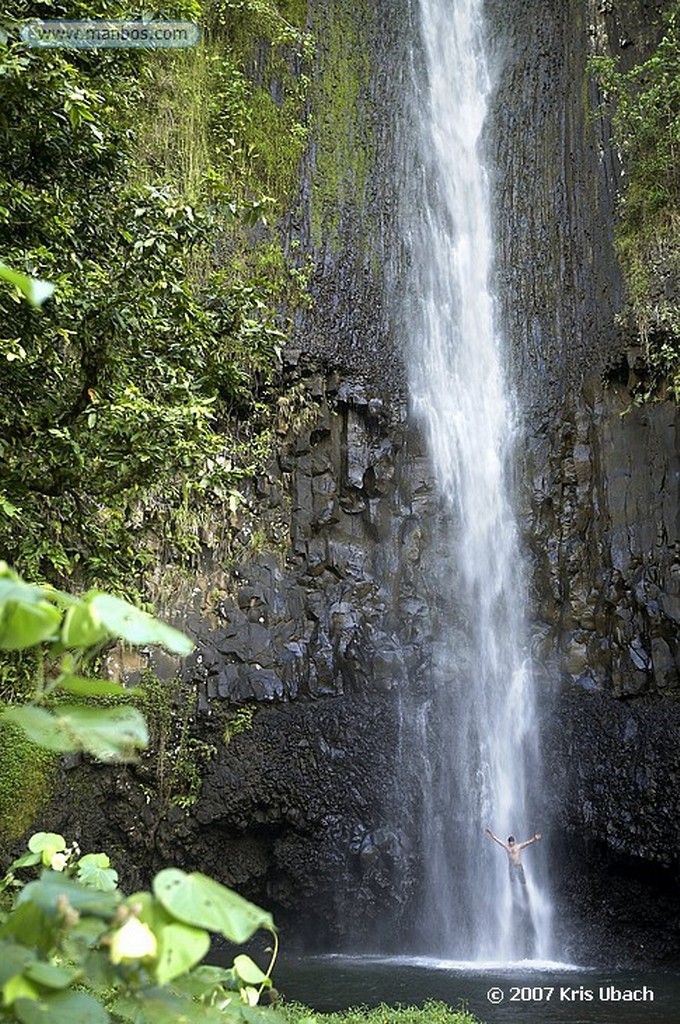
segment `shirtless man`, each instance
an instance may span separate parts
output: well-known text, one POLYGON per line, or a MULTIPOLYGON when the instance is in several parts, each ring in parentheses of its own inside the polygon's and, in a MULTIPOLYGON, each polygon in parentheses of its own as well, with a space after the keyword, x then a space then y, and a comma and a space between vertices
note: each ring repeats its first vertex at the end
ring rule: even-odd
POLYGON ((517 843, 514 836, 509 836, 506 844, 488 828, 484 830, 492 839, 506 850, 508 858, 509 875, 511 882, 518 882, 523 885, 526 885, 526 881, 523 866, 521 862, 521 851, 533 843, 541 839, 541 834, 537 833, 531 838, 521 843, 517 843))

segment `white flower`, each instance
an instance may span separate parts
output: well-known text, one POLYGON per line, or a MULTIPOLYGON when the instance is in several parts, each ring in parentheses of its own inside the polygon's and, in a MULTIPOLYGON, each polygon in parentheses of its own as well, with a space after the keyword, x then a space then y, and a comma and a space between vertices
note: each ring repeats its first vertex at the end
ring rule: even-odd
POLYGON ((124 960, 135 960, 157 956, 157 940, 154 934, 148 926, 135 917, 130 917, 122 927, 112 934, 110 949, 110 958, 113 963, 117 964, 124 960))
POLYGON ((241 989, 241 995, 244 1001, 250 1006, 254 1006, 258 1004, 259 998, 259 993, 257 989, 251 986, 247 986, 243 989, 241 989))
POLYGON ((62 852, 58 852, 52 855, 50 862, 50 866, 52 870, 60 872, 64 870, 68 862, 68 856, 62 852))

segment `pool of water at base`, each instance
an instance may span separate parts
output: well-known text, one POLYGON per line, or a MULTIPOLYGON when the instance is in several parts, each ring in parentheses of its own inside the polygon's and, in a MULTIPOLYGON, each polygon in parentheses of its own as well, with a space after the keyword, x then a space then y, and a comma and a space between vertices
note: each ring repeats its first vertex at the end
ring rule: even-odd
POLYGON ((420 1005, 428 999, 441 1000, 457 1008, 462 1005, 486 1024, 677 1024, 680 1020, 680 973, 660 970, 591 969, 557 962, 525 961, 510 964, 449 961, 426 957, 331 956, 286 957, 276 965, 276 985, 288 1001, 298 1001, 323 1013, 361 1005, 420 1005))

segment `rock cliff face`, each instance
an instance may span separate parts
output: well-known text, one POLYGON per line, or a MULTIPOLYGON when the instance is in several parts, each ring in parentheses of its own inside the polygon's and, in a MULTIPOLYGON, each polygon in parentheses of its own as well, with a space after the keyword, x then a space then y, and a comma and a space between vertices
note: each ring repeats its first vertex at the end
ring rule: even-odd
MULTIPOLYGON (((189 727, 213 748, 197 801, 185 812, 144 798, 144 767, 124 773, 80 765, 65 780, 83 795, 49 819, 96 848, 124 849, 131 882, 168 862, 206 871, 273 909, 280 922, 334 945, 373 940, 406 911, 417 889, 418 865, 409 841, 411 809, 393 784, 400 751, 399 704, 427 673, 437 600, 426 588, 438 510, 426 458, 408 420, 401 362, 389 339, 389 311, 383 309, 379 261, 391 258, 390 150, 405 50, 413 33, 408 4, 312 4, 330 67, 353 76, 335 132, 350 138, 335 154, 340 174, 329 194, 317 191, 324 155, 312 145, 297 222, 316 261, 314 313, 301 321, 296 351, 288 352, 287 382, 304 401, 281 427, 277 456, 251 498, 260 521, 243 522, 239 556, 227 562, 208 542, 188 621, 200 645, 188 674, 196 697, 189 727), (242 706, 256 707, 251 727, 224 742, 231 715, 242 706), (107 820, 92 820, 92 792, 107 808, 107 820), (351 156, 373 139, 365 162, 351 156), (352 73, 348 40, 360 49, 352 73)), ((680 951, 680 905, 672 893, 678 867, 680 679, 680 462, 675 404, 632 405, 629 391, 636 364, 635 345, 615 319, 624 302, 612 242, 618 170, 603 126, 589 121, 585 61, 593 45, 641 53, 652 36, 662 3, 488 0, 497 91, 487 138, 494 178, 499 310, 511 344, 509 365, 525 415, 526 441, 518 469, 518 500, 533 569, 534 648, 546 718, 545 747, 556 885, 575 956, 657 957, 680 951)))
POLYGON ((630 2, 497 5, 491 0, 499 83, 490 138, 497 170, 495 183, 499 301, 512 346, 511 367, 525 417, 526 439, 520 502, 528 553, 534 565, 535 653, 546 704, 545 757, 549 788, 556 798, 553 829, 556 875, 564 916, 577 918, 580 947, 591 957, 611 942, 622 957, 666 955, 680 948, 680 908, 675 896, 678 867, 678 724, 679 475, 676 403, 661 400, 638 407, 631 397, 640 363, 638 344, 621 319, 624 298, 613 250, 614 205, 621 172, 604 123, 590 120, 588 109, 598 101, 584 72, 588 52, 614 52, 629 66, 646 55, 657 35, 664 3, 630 2))
POLYGON ((204 635, 197 671, 204 736, 220 707, 251 700, 273 705, 257 710, 252 728, 224 747, 216 736, 218 756, 208 769, 193 817, 201 835, 192 859, 221 877, 237 881, 258 898, 331 941, 371 934, 379 917, 403 907, 414 885, 406 822, 398 812, 393 783, 395 751, 398 745, 398 693, 410 676, 421 673, 428 656, 428 597, 419 571, 428 537, 423 522, 432 512, 433 498, 423 458, 406 424, 404 407, 384 393, 332 374, 304 380, 306 389, 319 393, 305 425, 288 434, 265 485, 275 509, 286 494, 290 501, 290 547, 283 559, 267 553, 233 569, 234 591, 219 604, 217 628, 204 635), (261 848, 253 866, 250 853, 257 845, 261 848))
MULTIPOLYGON (((394 783, 399 737, 399 710, 407 680, 425 675, 433 643, 426 565, 435 556, 427 522, 436 520, 437 510, 425 459, 407 422, 405 408, 394 396, 335 373, 314 372, 302 363, 287 370, 310 398, 306 410, 280 437, 279 451, 252 497, 263 545, 230 564, 208 558, 193 593, 174 597, 199 645, 185 672, 192 693, 187 710, 190 731, 209 752, 198 799, 186 812, 159 799, 159 763, 156 757, 122 773, 77 764, 66 770, 65 785, 80 795, 49 811, 50 824, 78 837, 82 847, 106 848, 118 857, 129 885, 138 885, 148 872, 170 862, 207 872, 272 909, 280 925, 295 924, 289 943, 312 933, 316 944, 378 942, 387 922, 402 914, 416 885, 417 867, 409 841, 410 821, 394 783), (242 731, 233 728, 234 715, 245 708, 253 712, 242 731), (92 800, 107 807, 107 817, 92 820, 92 800), (270 540, 285 523, 285 540, 277 552, 270 540)), ((160 771, 171 776, 176 746, 160 771)), ((240 532, 253 535, 252 522, 240 532)))
POLYGON ((560 423, 548 461, 534 477, 535 490, 526 518, 532 530, 538 620, 536 648, 548 687, 560 680, 546 724, 546 754, 550 788, 559 794, 557 823, 568 868, 564 878, 568 905, 585 910, 592 923, 604 914, 630 940, 622 956, 677 951, 680 919, 675 880, 678 868, 678 731, 680 724, 678 693, 678 501, 677 408, 670 402, 631 408, 628 390, 609 385, 577 406, 574 421, 560 423), (653 922, 654 936, 646 935, 639 921, 653 922), (642 892, 643 916, 631 912, 642 892), (631 883, 610 884, 622 873, 631 883))

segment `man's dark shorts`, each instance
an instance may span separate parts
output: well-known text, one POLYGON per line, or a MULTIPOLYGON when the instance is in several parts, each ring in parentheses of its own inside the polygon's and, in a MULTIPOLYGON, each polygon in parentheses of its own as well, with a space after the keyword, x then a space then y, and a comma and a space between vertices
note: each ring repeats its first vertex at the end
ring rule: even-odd
POLYGON ((509 873, 510 881, 516 883, 523 885, 526 885, 526 880, 522 864, 517 864, 509 863, 509 873))

